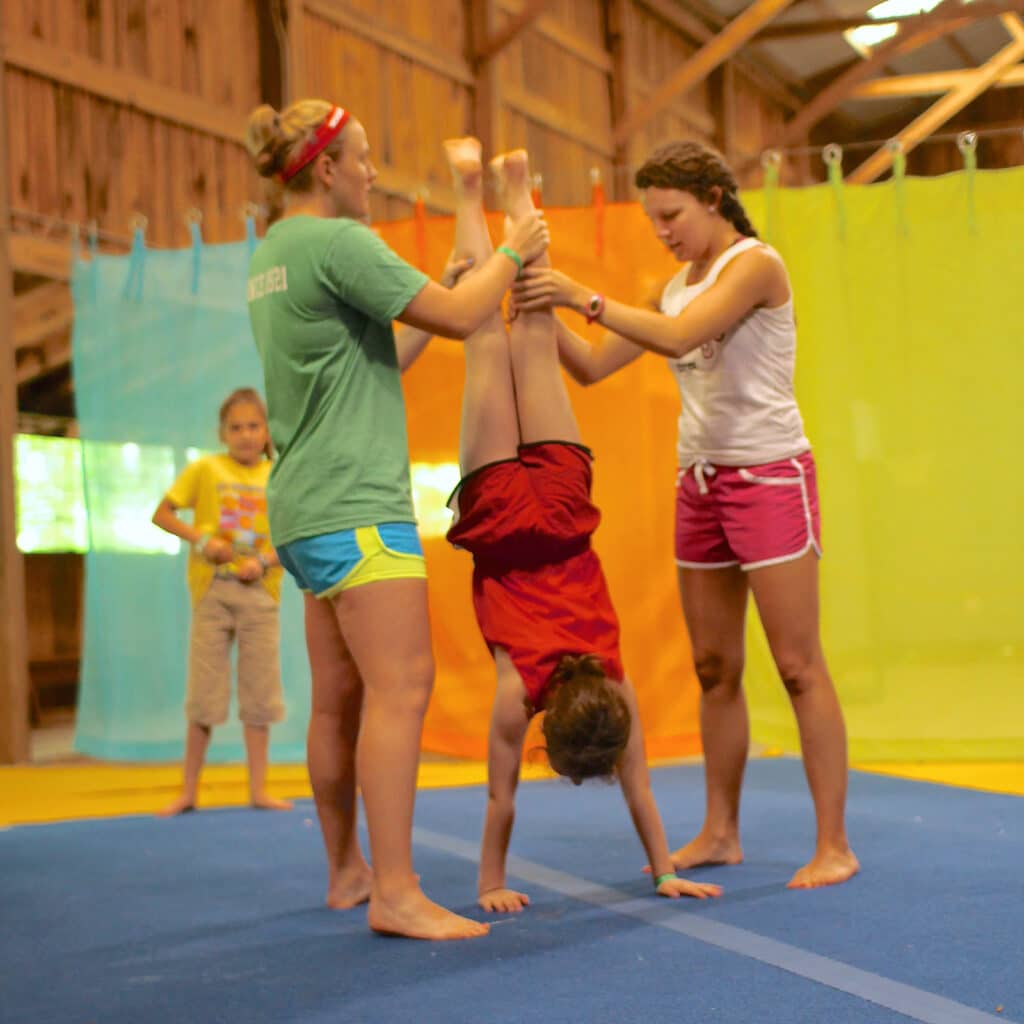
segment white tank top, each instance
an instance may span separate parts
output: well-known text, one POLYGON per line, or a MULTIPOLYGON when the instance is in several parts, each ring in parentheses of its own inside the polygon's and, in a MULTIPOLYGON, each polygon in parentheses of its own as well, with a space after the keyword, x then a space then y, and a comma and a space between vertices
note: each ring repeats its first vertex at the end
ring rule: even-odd
MULTIPOLYGON (((680 388, 681 403, 677 452, 681 469, 699 462, 737 466, 756 465, 792 457, 810 449, 793 390, 796 338, 792 295, 784 305, 771 309, 757 308, 723 335, 678 359, 667 360, 680 388)), ((757 238, 746 238, 722 253, 699 283, 688 286, 686 266, 665 286, 660 303, 663 314, 677 317, 686 306, 715 283, 723 268, 740 254, 762 244, 757 238)))

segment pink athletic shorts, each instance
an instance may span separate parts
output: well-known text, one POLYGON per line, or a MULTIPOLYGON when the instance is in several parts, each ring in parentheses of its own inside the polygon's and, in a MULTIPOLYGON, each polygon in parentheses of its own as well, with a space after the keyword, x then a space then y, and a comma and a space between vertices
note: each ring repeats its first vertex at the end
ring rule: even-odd
POLYGON ((701 461, 679 472, 677 486, 675 546, 677 564, 687 568, 710 569, 736 565, 748 570, 795 560, 812 548, 821 557, 820 518, 813 455, 808 451, 796 457, 750 467, 721 466, 701 461))

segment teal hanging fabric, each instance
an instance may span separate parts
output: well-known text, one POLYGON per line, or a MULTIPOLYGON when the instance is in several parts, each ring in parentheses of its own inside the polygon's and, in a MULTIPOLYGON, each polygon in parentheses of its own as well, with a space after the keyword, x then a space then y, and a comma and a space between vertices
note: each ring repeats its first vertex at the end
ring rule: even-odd
MULTIPOLYGON (((251 244, 201 246, 196 223, 192 248, 176 251, 145 250, 142 226, 137 226, 130 256, 92 255, 73 269, 75 312, 73 360, 89 528, 85 594, 83 657, 75 745, 80 752, 108 759, 168 760, 181 758, 186 725, 183 710, 191 611, 186 582, 187 552, 179 541, 150 524, 151 515, 175 478, 196 453, 220 450, 217 419, 220 403, 235 387, 252 386, 263 392, 262 374, 249 327, 244 291, 251 244)), ((303 760, 309 705, 309 673, 303 638, 301 598, 293 583, 284 580, 281 610, 281 664, 288 718, 271 730, 272 752, 276 760, 303 760)), ((208 758, 215 761, 238 760, 244 756, 241 726, 235 719, 233 698, 231 721, 214 731, 208 758)))

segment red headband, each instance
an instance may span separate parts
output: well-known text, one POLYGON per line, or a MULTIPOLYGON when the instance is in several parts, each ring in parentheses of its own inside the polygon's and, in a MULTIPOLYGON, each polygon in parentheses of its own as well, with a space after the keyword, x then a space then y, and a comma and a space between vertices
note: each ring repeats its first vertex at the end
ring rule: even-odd
POLYGON ((281 183, 286 183, 320 154, 337 136, 344 127, 350 116, 349 112, 337 106, 333 106, 324 120, 318 125, 312 138, 307 141, 298 154, 280 173, 281 183))

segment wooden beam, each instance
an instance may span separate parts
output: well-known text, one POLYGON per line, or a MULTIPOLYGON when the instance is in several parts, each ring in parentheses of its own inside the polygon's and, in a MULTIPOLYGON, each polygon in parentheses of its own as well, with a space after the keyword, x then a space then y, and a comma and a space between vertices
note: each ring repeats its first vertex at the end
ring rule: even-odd
POLYGON ((304 0, 276 0, 284 11, 285 31, 285 38, 283 42, 283 57, 285 72, 283 78, 283 86, 286 102, 291 103, 303 97, 305 76, 304 72, 305 52, 304 38, 305 32, 305 11, 309 4, 304 0))
POLYGON ((113 101, 123 108, 132 109, 215 136, 240 143, 244 141, 246 112, 210 103, 194 95, 159 85, 142 76, 119 70, 87 57, 57 48, 27 37, 12 38, 5 36, 0 44, 3 60, 11 67, 50 79, 113 101))
POLYGON ((544 126, 552 131, 576 142, 588 149, 611 160, 613 149, 582 122, 565 114, 559 106, 547 100, 505 84, 502 88, 502 95, 505 106, 544 126))
MULTIPOLYGON (((741 53, 734 58, 738 68, 767 95, 784 108, 793 111, 801 109, 805 101, 773 67, 766 67, 767 62, 760 56, 756 58, 741 53)), ((672 0, 635 0, 638 4, 684 35, 700 45, 715 38, 716 30, 672 0)), ((724 24, 724 19, 709 7, 705 15, 709 21, 720 26, 724 24)), ((690 6, 695 6, 695 0, 687 0, 690 6)))
POLYGON ((759 28, 791 4, 794 0, 756 0, 745 9, 716 36, 710 40, 660 87, 650 101, 641 108, 630 113, 613 131, 613 142, 620 146, 640 128, 680 96, 704 79, 749 40, 759 28))
MULTIPOLYGON (((970 72, 963 82, 935 103, 897 136, 905 152, 909 152, 983 92, 1007 70, 1024 58, 1024 27, 1016 14, 1005 14, 1001 19, 1013 37, 1012 41, 976 71, 970 72)), ((873 181, 891 166, 893 153, 887 145, 877 151, 860 165, 846 178, 851 184, 865 184, 873 181)))
MULTIPOLYGON (((502 94, 498 62, 488 62, 477 65, 473 83, 474 91, 473 114, 473 133, 480 140, 484 154, 494 154, 504 151, 504 135, 502 119, 502 94)), ((469 0, 469 20, 470 52, 477 52, 482 49, 495 30, 498 13, 495 0, 469 0)), ((489 178, 485 176, 485 181, 490 184, 489 178)))
POLYGON ((467 87, 472 87, 474 80, 473 70, 464 58, 433 48, 406 35, 383 27, 367 16, 332 0, 288 0, 290 16, 292 5, 304 8, 307 12, 374 43, 391 52, 396 53, 448 79, 454 80, 467 87))
POLYGON ((9 243, 10 262, 14 272, 66 282, 71 280, 71 249, 68 243, 12 231, 8 235, 9 243))
MULTIPOLYGON (((924 15, 920 13, 879 19, 873 19, 862 15, 858 16, 789 22, 766 26, 757 33, 755 41, 788 40, 840 33, 864 26, 875 27, 888 24, 913 28, 915 23, 919 24, 924 15)), ((958 18, 968 15, 975 20, 995 17, 1008 11, 1018 11, 1024 8, 1024 0, 1002 0, 998 3, 987 0, 977 0, 961 11, 952 8, 949 18, 958 18)))
POLYGON ((48 282, 15 296, 13 303, 13 327, 15 351, 39 345, 54 335, 67 333, 73 323, 74 313, 71 294, 68 285, 62 282, 48 282))
POLYGON ((18 387, 22 387, 41 377, 66 367, 71 361, 71 335, 67 331, 62 337, 52 338, 45 344, 25 351, 18 360, 16 370, 18 387))
MULTIPOLYGON (((14 440, 17 427, 16 359, 12 327, 12 277, 8 246, 9 232, 8 193, 9 183, 6 174, 0 184, 0 765, 26 761, 30 758, 29 691, 24 563, 16 541, 16 506, 14 440)), ((0 87, 0 167, 7 167, 7 147, 6 90, 0 87)), ((0 53, 0 85, 5 81, 4 59, 0 53)))
MULTIPOLYGON (((958 87, 967 78, 975 72, 965 71, 939 72, 903 75, 874 79, 859 86, 850 94, 852 98, 864 99, 940 95, 958 87)), ((991 88, 1006 88, 1024 85, 1024 66, 1015 66, 1006 71, 998 80, 992 83, 991 88)))
MULTIPOLYGON (((535 32, 565 51, 572 54, 596 69, 610 74, 612 69, 612 60, 609 54, 603 50, 590 44, 586 40, 567 29, 553 17, 543 14, 532 24, 535 32)), ((498 0, 497 9, 502 12, 514 16, 523 12, 523 0, 498 0)))
POLYGON ((496 56, 527 28, 539 18, 545 8, 549 6, 550 0, 525 0, 522 9, 499 28, 481 42, 479 49, 474 49, 474 61, 478 64, 484 64, 490 61, 496 56))
POLYGON ((870 57, 849 67, 820 92, 785 125, 775 144, 781 149, 803 140, 811 129, 850 96, 859 85, 894 57, 906 54, 967 24, 968 20, 950 20, 945 17, 954 5, 952 0, 944 1, 915 23, 916 28, 911 31, 901 28, 895 36, 876 47, 870 57))
MULTIPOLYGON (((606 7, 606 37, 612 65, 609 81, 610 100, 612 124, 620 123, 626 116, 634 86, 634 69, 630 60, 635 13, 631 0, 608 0, 606 7)), ((629 144, 621 144, 614 147, 612 155, 612 181, 606 184, 606 194, 609 199, 624 201, 629 197, 631 189, 630 172, 631 168, 630 149, 629 144)))

